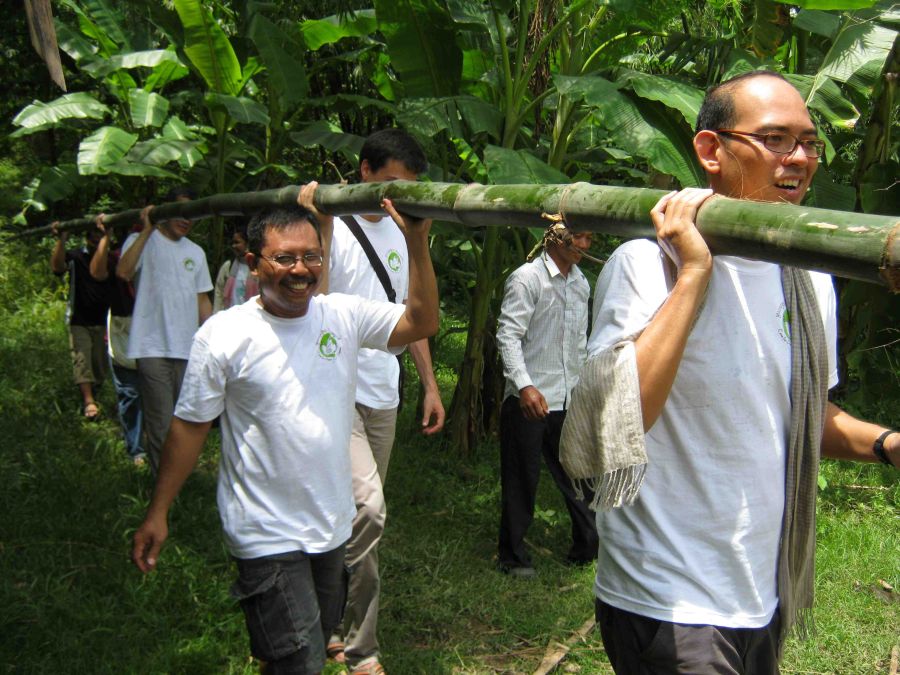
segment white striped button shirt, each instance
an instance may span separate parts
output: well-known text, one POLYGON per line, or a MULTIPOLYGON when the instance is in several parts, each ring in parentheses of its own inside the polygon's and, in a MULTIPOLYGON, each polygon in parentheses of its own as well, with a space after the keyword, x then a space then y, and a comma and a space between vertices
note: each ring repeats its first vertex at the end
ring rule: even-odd
POLYGON ((533 385, 543 394, 550 410, 565 410, 571 391, 586 360, 589 284, 577 266, 573 265, 567 277, 563 276, 550 256, 543 252, 540 256, 516 269, 507 279, 498 325, 497 338, 506 380, 504 397, 517 396, 522 388, 533 385))

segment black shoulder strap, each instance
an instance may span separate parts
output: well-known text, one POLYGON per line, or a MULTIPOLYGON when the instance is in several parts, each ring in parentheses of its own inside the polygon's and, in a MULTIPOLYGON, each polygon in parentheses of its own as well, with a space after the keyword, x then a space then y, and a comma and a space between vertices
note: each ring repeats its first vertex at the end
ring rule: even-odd
POLYGON ((388 300, 394 304, 396 301, 396 293, 391 284, 387 271, 374 249, 371 243, 359 224, 353 216, 342 216, 343 219, 360 244, 367 256, 372 267, 383 287, 387 295, 388 300))

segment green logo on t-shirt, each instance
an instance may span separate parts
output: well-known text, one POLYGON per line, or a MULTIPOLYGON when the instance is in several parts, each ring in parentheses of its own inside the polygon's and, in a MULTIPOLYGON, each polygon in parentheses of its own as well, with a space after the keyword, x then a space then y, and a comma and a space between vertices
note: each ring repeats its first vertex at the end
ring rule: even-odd
POLYGON ((193 272, 196 266, 195 261, 191 258, 185 258, 183 261, 183 265, 185 269, 189 272, 193 272))
POLYGON ((400 270, 402 261, 402 259, 400 255, 397 251, 392 249, 388 252, 387 261, 388 265, 391 270, 396 272, 400 270))
POLYGON ((790 312, 786 307, 784 303, 779 306, 778 317, 780 321, 780 327, 778 331, 779 335, 785 343, 790 344, 791 342, 790 312))
POLYGON ((321 357, 328 360, 333 360, 340 352, 340 346, 336 337, 331 333, 327 331, 323 331, 320 335, 318 341, 318 352, 321 357))

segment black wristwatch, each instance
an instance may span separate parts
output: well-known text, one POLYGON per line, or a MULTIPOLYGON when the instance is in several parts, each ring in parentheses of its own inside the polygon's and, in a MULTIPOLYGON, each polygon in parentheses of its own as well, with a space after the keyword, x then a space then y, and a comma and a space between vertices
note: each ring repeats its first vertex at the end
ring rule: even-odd
POLYGON ((893 463, 888 457, 884 449, 884 440, 893 433, 898 433, 896 430, 888 429, 881 434, 876 440, 873 445, 873 451, 880 462, 894 467, 893 463))

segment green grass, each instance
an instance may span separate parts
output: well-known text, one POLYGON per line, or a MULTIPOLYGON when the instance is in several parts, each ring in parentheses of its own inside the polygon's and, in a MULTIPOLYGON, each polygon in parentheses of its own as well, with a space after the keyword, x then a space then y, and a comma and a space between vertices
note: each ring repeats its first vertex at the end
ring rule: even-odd
MULTIPOLYGON (((0 579, 0 669, 16 673, 253 673, 241 613, 227 593, 235 575, 222 543, 215 505, 216 438, 214 433, 200 467, 188 482, 172 513, 171 535, 156 573, 142 577, 129 561, 130 535, 141 520, 151 487, 150 473, 130 466, 113 418, 92 425, 79 418, 77 393, 71 384, 61 299, 38 267, 14 266, 5 255, 0 258, 0 282, 19 279, 18 294, 0 289, 0 435, 0 579)), ((411 403, 402 416, 387 487, 390 518, 382 548, 383 587, 380 630, 385 665, 389 673, 532 673, 551 642, 565 642, 593 614, 592 569, 572 569, 563 564, 569 525, 561 499, 545 474, 539 496, 539 513, 529 537, 540 577, 534 583, 509 579, 494 570, 499 496, 497 447, 491 439, 480 446, 474 459, 463 462, 438 442, 414 434, 411 403)), ((816 637, 787 645, 784 673, 887 674, 891 648, 898 643, 897 594, 880 590, 879 579, 897 587, 900 532, 898 525, 896 472, 880 467, 827 463, 822 470, 828 485, 820 494, 816 637)), ((611 673, 597 635, 576 643, 565 662, 568 672, 611 673)), ((452 362, 443 361, 437 370, 448 399, 454 375, 452 362)), ((100 392, 105 412, 113 411, 111 386, 100 392)), ((453 337, 442 343, 441 360, 458 348, 453 337)))

